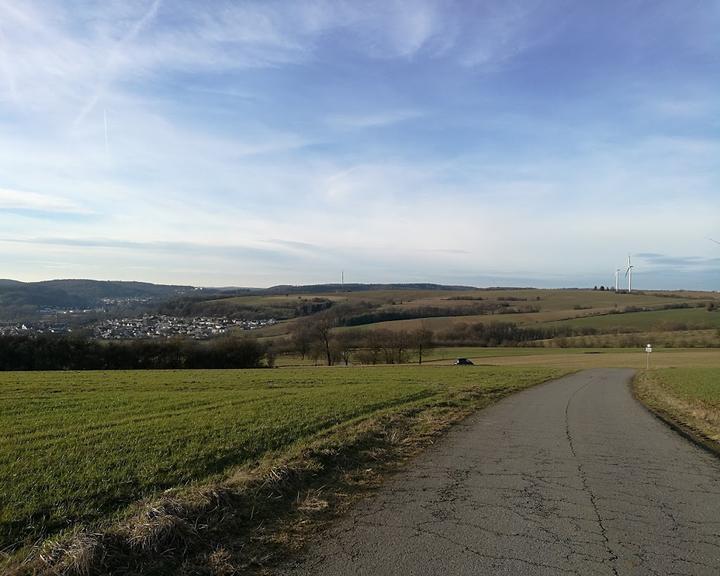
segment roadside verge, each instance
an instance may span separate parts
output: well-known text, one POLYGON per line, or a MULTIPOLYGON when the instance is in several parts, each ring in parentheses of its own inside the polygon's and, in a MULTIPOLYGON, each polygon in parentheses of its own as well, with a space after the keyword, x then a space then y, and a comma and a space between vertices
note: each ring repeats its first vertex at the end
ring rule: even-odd
MULTIPOLYGON (((676 374, 674 370, 665 370, 660 373, 653 371, 644 371, 635 375, 632 384, 633 396, 655 416, 681 435, 715 456, 720 457, 720 411, 713 401, 709 402, 694 390, 693 374, 686 371, 676 374), (678 379, 682 379, 683 387, 691 390, 690 394, 683 394, 680 386, 674 385, 678 379)), ((720 380, 718 380, 717 395, 720 398, 720 380)))

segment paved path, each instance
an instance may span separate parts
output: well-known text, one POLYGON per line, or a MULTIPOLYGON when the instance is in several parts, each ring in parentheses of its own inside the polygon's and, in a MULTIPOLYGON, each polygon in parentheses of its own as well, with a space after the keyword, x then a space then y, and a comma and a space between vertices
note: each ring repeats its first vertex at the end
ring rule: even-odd
POLYGON ((322 576, 365 575, 564 575, 720 575, 720 460, 689 443, 645 411, 631 396, 628 385, 633 371, 616 369, 588 370, 517 394, 472 416, 414 462, 411 469, 391 479, 378 494, 358 505, 350 516, 326 533, 304 561, 286 570, 285 574, 322 576))

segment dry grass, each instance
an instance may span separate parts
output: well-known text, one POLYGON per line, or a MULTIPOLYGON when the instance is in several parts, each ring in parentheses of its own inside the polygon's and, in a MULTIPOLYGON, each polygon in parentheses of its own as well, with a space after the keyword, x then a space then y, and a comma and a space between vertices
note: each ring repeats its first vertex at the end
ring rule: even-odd
POLYGON ((101 535, 89 533, 84 531, 77 532, 46 542, 39 553, 35 562, 29 561, 29 565, 38 564, 44 566, 52 567, 51 574, 59 576, 89 576, 97 564, 102 563, 103 551, 100 541, 101 535))
POLYGON ((694 368, 657 370, 645 371, 635 379, 634 390, 637 397, 652 409, 712 443, 720 451, 720 368, 694 368))

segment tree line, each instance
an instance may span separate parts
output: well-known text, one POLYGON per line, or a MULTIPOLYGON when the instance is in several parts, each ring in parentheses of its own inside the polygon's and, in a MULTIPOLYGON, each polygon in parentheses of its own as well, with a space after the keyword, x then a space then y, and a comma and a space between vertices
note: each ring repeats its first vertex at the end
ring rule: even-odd
POLYGON ((40 335, 0 336, 0 371, 63 370, 173 369, 256 368, 273 364, 273 357, 269 350, 252 337, 239 338, 227 337, 210 341, 172 340, 158 340, 103 342, 87 338, 40 335))
POLYGON ((303 360, 307 358, 330 365, 355 363, 368 364, 390 364, 414 361, 421 363, 428 349, 438 346, 474 346, 483 347, 506 346, 527 346, 545 340, 564 337, 592 335, 597 333, 596 328, 563 326, 553 327, 523 327, 510 322, 468 323, 459 322, 443 330, 434 331, 424 326, 411 330, 368 329, 346 328, 341 316, 330 310, 293 325, 288 348, 301 356, 303 360))

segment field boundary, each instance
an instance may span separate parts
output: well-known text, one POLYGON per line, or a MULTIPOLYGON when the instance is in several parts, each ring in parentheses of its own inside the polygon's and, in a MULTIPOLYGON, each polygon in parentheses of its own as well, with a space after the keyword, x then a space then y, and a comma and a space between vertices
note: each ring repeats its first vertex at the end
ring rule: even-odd
POLYGON ((720 444, 692 426, 681 421, 672 415, 663 408, 643 399, 638 389, 639 381, 643 373, 637 372, 630 384, 632 396, 651 414, 678 434, 691 442, 698 447, 720 459, 720 444))

